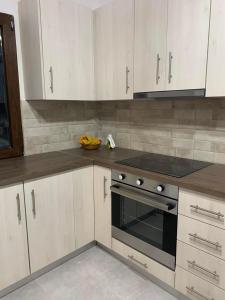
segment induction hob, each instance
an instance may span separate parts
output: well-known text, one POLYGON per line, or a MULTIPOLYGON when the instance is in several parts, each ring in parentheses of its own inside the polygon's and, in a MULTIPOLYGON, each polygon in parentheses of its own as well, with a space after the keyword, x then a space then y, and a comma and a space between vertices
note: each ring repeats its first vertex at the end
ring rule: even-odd
POLYGON ((158 154, 150 153, 148 154, 140 155, 140 156, 127 159, 121 161, 117 161, 117 163, 147 171, 154 172, 174 177, 179 178, 186 176, 213 164, 201 161, 194 160, 175 157, 162 155, 158 154))

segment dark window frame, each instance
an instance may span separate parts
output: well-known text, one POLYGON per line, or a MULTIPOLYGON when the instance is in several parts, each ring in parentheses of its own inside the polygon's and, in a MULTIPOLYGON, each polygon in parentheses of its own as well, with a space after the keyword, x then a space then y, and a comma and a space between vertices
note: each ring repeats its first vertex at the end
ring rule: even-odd
POLYGON ((0 159, 5 158, 21 156, 23 155, 24 148, 23 141, 23 136, 21 115, 20 102, 20 95, 19 84, 18 69, 17 56, 16 41, 14 25, 14 20, 13 16, 4 13, 0 13, 0 25, 2 29, 3 46, 4 54, 5 71, 8 106, 9 115, 11 144, 10 147, 6 148, 0 149, 0 159))

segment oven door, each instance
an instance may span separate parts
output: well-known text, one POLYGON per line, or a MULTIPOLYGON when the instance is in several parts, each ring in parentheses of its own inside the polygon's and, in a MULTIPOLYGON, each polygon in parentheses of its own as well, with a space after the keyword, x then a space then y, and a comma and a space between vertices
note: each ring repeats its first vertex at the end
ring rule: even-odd
POLYGON ((111 186, 112 198, 112 233, 113 237, 150 257, 173 270, 175 269, 176 246, 177 232, 177 201, 163 196, 159 196, 149 192, 141 190, 117 183, 111 186))

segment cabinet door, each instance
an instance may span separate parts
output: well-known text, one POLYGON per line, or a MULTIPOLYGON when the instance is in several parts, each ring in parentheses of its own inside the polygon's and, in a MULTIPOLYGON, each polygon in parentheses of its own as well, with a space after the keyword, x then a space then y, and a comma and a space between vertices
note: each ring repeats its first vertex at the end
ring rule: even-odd
POLYGON ((45 81, 45 85, 46 99, 65 100, 81 100, 94 98, 94 83, 93 74, 94 70, 93 59, 93 14, 90 10, 79 5, 70 0, 69 1, 59 0, 40 0, 41 20, 43 59, 43 70, 45 81))
POLYGON ((0 290, 5 288, 10 285, 24 278, 29 275, 29 265, 28 250, 27 239, 26 224, 24 203, 23 186, 22 184, 18 185, 0 189, 0 266, 1 270, 0 281, 0 290))
POLYGON ((167 46, 167 90, 199 89, 205 89, 206 70, 207 60, 208 38, 210 13, 210 0, 168 0, 168 23, 167 46))
POLYGON ((134 92, 144 92, 165 90, 166 68, 166 50, 167 28, 167 0, 137 0, 135 3, 135 35, 134 66, 134 92))
POLYGON ((25 182, 25 194, 27 217, 28 236, 30 256, 31 271, 34 272, 63 257, 75 250, 74 214, 73 172, 62 174, 30 182, 25 182))
POLYGON ((76 248, 79 248, 93 241, 94 241, 94 200, 93 171, 93 167, 89 167, 74 171, 73 177, 74 185, 74 195, 75 195, 74 199, 75 203, 74 205, 75 213, 74 212, 75 218, 75 230, 76 248))
POLYGON ((112 235, 111 232, 111 193, 110 189, 111 181, 111 170, 98 166, 94 166, 94 188, 95 210, 95 240, 100 243, 109 248, 111 248, 112 235))
POLYGON ((95 51, 96 65, 96 92, 98 100, 110 100, 133 99, 133 50, 134 28, 134 0, 115 0, 96 10, 95 15, 95 31, 96 47, 95 51))
POLYGON ((207 73, 206 96, 209 97, 216 97, 225 96, 225 39, 224 35, 225 19, 225 0, 212 0, 211 16, 210 29, 209 42, 208 65, 207 73))

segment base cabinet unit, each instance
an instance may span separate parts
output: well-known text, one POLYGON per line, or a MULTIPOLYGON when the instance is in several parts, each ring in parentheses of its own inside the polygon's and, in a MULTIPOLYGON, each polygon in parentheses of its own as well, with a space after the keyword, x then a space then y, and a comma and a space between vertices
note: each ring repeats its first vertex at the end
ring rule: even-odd
POLYGON ((12 186, 4 188, 0 188, 0 290, 1 290, 18 281, 26 277, 30 274, 28 252, 27 239, 26 222, 23 189, 23 184, 12 186))
POLYGON ((134 0, 114 0, 95 10, 95 71, 96 93, 97 100, 114 100, 133 99, 133 50, 134 28, 134 0))
POLYGON ((176 271, 176 275, 175 288, 180 292, 185 295, 189 298, 195 300, 224 300, 225 298, 225 291, 202 279, 190 273, 179 267, 177 267, 176 271))
POLYGON ((94 189, 95 211, 95 240, 105 246, 111 248, 112 239, 111 220, 111 193, 110 189, 111 183, 111 170, 109 169, 98 166, 94 166, 94 189))
POLYGON ((75 172, 73 173, 74 193, 74 205, 75 227, 75 231, 76 249, 77 249, 86 245, 94 240, 94 198, 93 191, 94 193, 93 178, 93 166, 73 171, 75 172))
POLYGON ((24 61, 24 75, 26 100, 94 100, 94 44, 93 11, 90 9, 77 3, 73 0, 22 0, 20 6, 21 32, 24 61))
POLYGON ((30 265, 32 273, 41 269, 75 250, 74 213, 74 201, 73 178, 73 172, 69 172, 29 182, 24 183, 27 219, 28 237, 30 260, 30 265))
POLYGON ((112 241, 112 250, 133 263, 142 268, 146 271, 167 284, 172 287, 174 287, 174 282, 175 274, 174 272, 155 261, 147 257, 141 253, 128 246, 113 238, 112 241))

